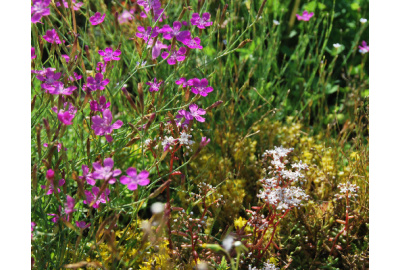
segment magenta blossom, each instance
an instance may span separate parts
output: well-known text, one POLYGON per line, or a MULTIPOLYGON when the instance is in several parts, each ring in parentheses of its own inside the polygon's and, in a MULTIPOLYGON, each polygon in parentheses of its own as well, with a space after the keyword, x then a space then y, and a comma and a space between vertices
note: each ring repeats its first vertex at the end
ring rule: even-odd
MULTIPOLYGON (((70 60, 70 57, 68 55, 62 54, 64 55, 61 55, 66 61, 67 64, 70 60)), ((75 59, 76 60, 78 56, 76 54, 75 59)))
POLYGON ((359 48, 359 52, 362 54, 368 53, 369 51, 369 47, 366 42, 367 41, 362 41, 362 46, 358 46, 359 48))
POLYGON ((129 167, 126 172, 128 176, 122 176, 120 180, 121 184, 127 185, 128 190, 136 190, 138 185, 143 186, 147 186, 150 182, 149 178, 148 180, 149 174, 149 172, 145 170, 137 174, 137 172, 136 168, 129 167))
POLYGON ((105 203, 108 201, 109 201, 108 195, 110 194, 110 191, 107 187, 105 190, 97 199, 100 190, 98 187, 94 186, 92 188, 92 192, 85 190, 84 192, 86 196, 86 200, 83 201, 84 204, 90 205, 93 203, 92 207, 94 208, 98 208, 100 204, 101 203, 105 203))
POLYGON ((159 0, 138 0, 137 3, 140 7, 141 5, 147 13, 150 12, 151 9, 155 10, 160 8, 161 6, 161 4, 159 0))
POLYGON ((79 176, 79 179, 83 182, 85 181, 90 185, 94 186, 96 184, 96 180, 92 178, 89 168, 87 165, 82 165, 82 176, 79 176))
POLYGON ((178 62, 176 61, 180 62, 185 60, 186 48, 184 47, 179 48, 179 49, 177 52, 175 49, 171 50, 171 45, 169 45, 168 48, 169 53, 165 51, 161 54, 161 57, 164 59, 168 58, 166 62, 170 65, 174 65, 178 62))
POLYGON ((206 112, 204 109, 200 108, 197 107, 199 106, 195 104, 191 104, 190 106, 189 104, 189 111, 181 110, 179 111, 180 115, 182 115, 184 116, 186 120, 191 120, 195 119, 200 122, 205 122, 205 118, 204 118, 199 115, 203 115, 207 113, 206 112))
POLYGON ((210 13, 204 13, 201 18, 198 13, 193 13, 192 16, 191 20, 190 20, 192 25, 196 25, 199 29, 204 29, 207 27, 212 25, 213 23, 213 22, 208 20, 210 20, 210 13))
POLYGON ((31 59, 35 59, 37 57, 35 53, 35 48, 33 47, 31 47, 31 59))
POLYGON ((97 73, 94 78, 92 77, 88 77, 87 82, 87 87, 92 91, 100 90, 104 90, 106 85, 108 84, 110 80, 108 79, 104 79, 103 81, 103 74, 99 73, 97 73))
POLYGON ((119 13, 118 20, 119 24, 122 24, 127 23, 132 20, 133 20, 133 17, 134 11, 132 8, 130 11, 124 10, 120 15, 119 13))
POLYGON ((68 195, 67 196, 67 200, 65 204, 64 205, 65 209, 65 213, 68 215, 76 211, 77 210, 74 210, 75 203, 75 199, 68 195))
POLYGON ((51 109, 56 113, 57 113, 58 118, 63 124, 67 125, 71 125, 72 123, 73 118, 74 118, 77 111, 77 109, 69 102, 65 102, 64 105, 64 109, 62 109, 58 110, 58 109, 56 106, 51 109))
POLYGON ((192 39, 190 38, 185 40, 183 43, 187 46, 192 49, 200 49, 200 50, 204 48, 200 44, 201 41, 199 37, 196 37, 192 39))
POLYGON ((200 144, 200 147, 205 147, 210 141, 209 137, 207 140, 207 137, 202 137, 200 144))
POLYGON ((168 46, 164 44, 159 40, 157 40, 155 45, 153 46, 154 39, 152 38, 150 38, 148 42, 147 48, 149 48, 153 47, 152 52, 152 59, 156 59, 160 54, 161 53, 161 49, 165 49, 169 47, 168 46))
POLYGON ((106 100, 105 96, 100 96, 99 101, 93 100, 90 103, 90 107, 91 111, 96 112, 102 112, 106 109, 110 107, 110 102, 106 102, 106 100))
POLYGON ((103 64, 102 62, 98 62, 96 67, 96 71, 100 73, 105 73, 106 71, 106 69, 107 63, 103 64))
POLYGON ((50 8, 48 7, 50 4, 51 0, 33 0, 32 2, 31 13, 32 17, 31 18, 31 22, 36 24, 36 23, 40 21, 43 16, 47 16, 50 15, 50 8))
POLYGON ((95 16, 90 17, 90 21, 93 26, 100 24, 104 21, 106 15, 105 12, 102 16, 100 12, 97 12, 93 15, 95 16))
POLYGON ((120 58, 118 57, 121 53, 122 52, 118 49, 114 51, 113 50, 110 46, 109 48, 107 48, 103 51, 104 50, 99 50, 98 53, 102 56, 103 56, 104 61, 107 62, 113 60, 120 60, 120 58))
POLYGON ((146 84, 150 86, 149 90, 150 92, 159 91, 159 89, 160 87, 163 82, 164 81, 160 80, 159 83, 157 83, 157 79, 155 78, 154 77, 154 82, 146 82, 146 84))
MULTIPOLYGON (((55 29, 51 29, 53 30, 47 30, 46 33, 43 37, 47 42, 52 43, 61 44, 62 42, 61 42, 57 33, 55 29)), ((64 42, 66 41, 62 41, 64 42)))
MULTIPOLYGON (((83 4, 83 2, 76 3, 76 0, 72 0, 73 9, 76 11, 78 11, 83 4)), ((67 0, 63 0, 62 2, 65 8, 66 8, 70 7, 68 6, 68 2, 67 0)), ((58 1, 56 4, 57 7, 61 6, 61 5, 58 1)))
MULTIPOLYGON (((60 143, 56 143, 57 148, 58 152, 60 152, 62 147, 62 144, 60 143)), ((44 147, 48 147, 48 143, 44 143, 43 145, 44 147)), ((64 148, 65 151, 67 151, 67 148, 64 148)))
POLYGON ((86 224, 86 222, 84 221, 76 221, 76 226, 81 229, 85 229, 89 227, 90 227, 91 223, 86 224))
POLYGON ((183 43, 188 39, 190 40, 190 31, 186 30, 187 31, 180 31, 182 25, 179 21, 175 21, 173 24, 173 28, 172 28, 168 25, 164 25, 162 29, 159 31, 163 33, 163 38, 170 40, 175 37, 176 39, 177 40, 183 43))
MULTIPOLYGON (((54 179, 53 178, 49 178, 51 179, 48 179, 50 183, 48 187, 48 191, 47 190, 46 195, 49 195, 53 193, 54 191, 54 182, 53 184, 54 179)), ((60 179, 58 182, 58 186, 60 187, 64 185, 65 184, 65 180, 64 179, 60 179)), ((46 185, 41 185, 42 190, 43 189, 46 189, 47 187, 46 185)), ((59 194, 61 191, 58 187, 57 190, 59 194)))
MULTIPOLYGON (((61 216, 62 209, 61 204, 58 209, 58 214, 56 214, 52 213, 46 215, 52 216, 54 217, 50 220, 54 223, 57 223, 61 216)), ((69 220, 69 216, 68 215, 67 220, 69 220)))
POLYGON ((137 29, 139 32, 136 33, 136 36, 145 40, 146 42, 149 38, 153 38, 156 37, 159 33, 159 27, 155 26, 153 30, 149 25, 146 30, 143 26, 138 26, 137 29))
POLYGON ((118 120, 113 124, 111 123, 113 118, 111 113, 109 109, 105 109, 103 113, 103 118, 97 115, 92 117, 92 119, 93 123, 91 127, 94 131, 95 134, 99 136, 105 135, 107 141, 110 142, 114 139, 111 137, 111 133, 112 133, 114 129, 119 129, 123 124, 122 120, 118 120))
POLYGON ((53 95, 71 95, 73 91, 74 91, 78 88, 75 86, 71 86, 67 88, 65 88, 63 83, 61 82, 54 82, 53 85, 47 88, 48 92, 49 93, 53 95))
POLYGON ((208 80, 205 78, 201 79, 195 78, 190 80, 188 80, 192 82, 192 86, 191 90, 194 94, 198 94, 205 97, 206 96, 211 92, 213 91, 213 88, 208 86, 208 80))
POLYGON ((300 21, 309 21, 312 16, 313 18, 314 13, 313 12, 309 13, 305 10, 304 10, 302 15, 296 14, 297 19, 300 21))
POLYGON ((56 68, 47 68, 42 71, 38 71, 36 72, 37 74, 36 78, 41 81, 45 83, 41 84, 41 87, 46 90, 46 94, 48 91, 48 90, 52 89, 54 83, 59 81, 58 80, 60 79, 61 75, 61 73, 55 73, 56 68))
POLYGON ((114 161, 110 158, 106 158, 104 161, 104 167, 102 167, 100 162, 97 162, 93 163, 93 168, 96 170, 90 176, 94 179, 101 179, 106 181, 110 184, 114 184, 116 181, 115 177, 121 174, 121 170, 117 169, 112 169, 114 165, 114 161))
POLYGON ((193 81, 192 80, 188 80, 187 82, 186 78, 183 77, 178 80, 174 82, 178 85, 181 85, 181 83, 183 88, 184 88, 190 85, 193 85, 193 81))
POLYGON ((83 76, 81 75, 79 75, 75 72, 72 73, 74 74, 67 79, 72 82, 75 81, 82 79, 83 76))

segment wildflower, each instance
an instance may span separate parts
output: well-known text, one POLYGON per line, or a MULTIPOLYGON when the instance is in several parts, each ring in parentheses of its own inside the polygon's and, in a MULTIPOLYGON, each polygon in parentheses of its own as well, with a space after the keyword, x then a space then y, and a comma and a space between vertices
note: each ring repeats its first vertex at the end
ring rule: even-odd
POLYGON ((183 88, 184 88, 190 85, 193 85, 193 81, 191 80, 186 80, 186 78, 182 77, 178 80, 174 82, 178 85, 181 85, 181 83, 183 88))
POLYGON ((161 85, 163 82, 161 79, 158 84, 156 78, 154 78, 154 82, 145 82, 147 83, 145 84, 150 86, 149 90, 150 92, 159 91, 159 89, 161 85))
POLYGON ((107 63, 98 62, 96 67, 96 71, 100 73, 105 73, 106 71, 106 69, 107 63))
POLYGON ((153 203, 150 208, 151 208, 151 211, 154 215, 163 213, 165 208, 163 203, 159 202, 155 202, 157 203, 153 203))
POLYGON ((111 113, 109 109, 107 109, 103 111, 103 118, 97 115, 92 117, 93 124, 91 127, 94 131, 95 134, 101 136, 101 135, 105 135, 107 141, 110 142, 114 139, 111 137, 111 133, 112 133, 114 129, 119 129, 123 124, 122 120, 118 120, 113 124, 111 124, 113 118, 111 113))
POLYGON ((200 44, 201 41, 200 38, 196 37, 195 38, 191 39, 193 38, 186 39, 183 43, 187 46, 192 49, 200 49, 200 50, 204 48, 200 44))
POLYGON ((105 190, 99 197, 98 195, 100 190, 98 187, 94 186, 92 188, 92 192, 85 190, 84 192, 86 196, 86 200, 83 201, 84 204, 90 205, 93 203, 92 207, 94 208, 98 208, 100 204, 101 203, 105 203, 108 201, 109 201, 108 195, 110 194, 110 191, 107 187, 105 190), (98 199, 95 201, 96 197, 98 199))
MULTIPOLYGON (((58 152, 60 152, 62 147, 62 144, 60 143, 56 143, 57 148, 58 152)), ((44 147, 48 147, 48 143, 44 143, 43 145, 44 147)), ((65 151, 67 151, 67 148, 64 148, 65 151)))
POLYGON ((56 68, 47 68, 42 71, 37 72, 36 78, 41 81, 45 83, 41 84, 41 87, 46 90, 46 92, 52 88, 53 84, 59 80, 61 76, 61 73, 55 73, 56 68))
POLYGON ((96 73, 95 77, 88 77, 87 82, 87 86, 90 90, 94 91, 99 90, 104 90, 106 85, 108 84, 110 80, 108 79, 104 79, 103 81, 103 74, 100 73, 96 73))
POLYGON ((159 31, 163 33, 163 38, 170 40, 175 37, 176 39, 177 40, 183 43, 188 39, 190 39, 190 31, 186 30, 187 31, 180 31, 182 25, 179 21, 175 21, 174 23, 173 21, 173 28, 172 28, 168 25, 164 25, 162 29, 159 31))
POLYGON ((177 51, 174 49, 171 50, 171 45, 169 45, 168 48, 169 53, 165 51, 161 54, 161 57, 164 59, 168 58, 166 62, 170 65, 174 65, 178 62, 176 61, 180 62, 185 60, 186 48, 182 47, 177 51))
POLYGON ((280 25, 280 22, 276 20, 273 20, 273 24, 277 26, 280 25))
POLYGON ((116 181, 115 177, 121 174, 121 170, 117 169, 112 170, 112 169, 114 165, 114 161, 110 158, 106 158, 104 161, 104 167, 102 167, 100 162, 97 162, 93 163, 93 168, 96 170, 91 174, 91 178, 96 179, 102 179, 106 181, 110 184, 114 184, 116 181))
POLYGON ((75 81, 82 79, 82 75, 79 75, 75 72, 72 73, 74 74, 67 79, 72 82, 75 81))
POLYGON ((138 26, 137 29, 140 32, 136 33, 136 36, 145 40, 146 42, 149 38, 153 38, 156 37, 159 33, 159 27, 154 27, 154 29, 149 26, 148 26, 146 30, 143 26, 138 26))
POLYGON ((103 16, 100 12, 96 12, 89 20, 92 25, 94 26, 100 24, 104 21, 106 15, 104 12, 103 16))
POLYGON ((163 141, 161 142, 163 149, 164 152, 168 150, 172 150, 172 149, 171 145, 175 145, 176 141, 178 140, 171 136, 167 137, 169 136, 165 137, 163 141))
POLYGON ((106 100, 105 96, 100 96, 99 101, 93 100, 90 103, 90 107, 91 111, 96 112, 102 112, 106 109, 110 107, 110 102, 106 102, 106 100))
POLYGON ((153 20, 154 22, 158 20, 160 22, 164 21, 163 20, 167 18, 167 16, 165 14, 164 9, 158 8, 160 9, 155 9, 154 11, 154 15, 153 20))
POLYGON ((342 45, 338 43, 336 43, 332 45, 334 46, 332 47, 336 48, 340 48, 342 45))
POLYGON ((81 229, 85 229, 87 228, 92 224, 90 223, 86 224, 86 222, 84 221, 76 221, 76 226, 81 229))
POLYGON ((76 211, 76 210, 73 209, 75 205, 75 200, 71 196, 67 195, 67 202, 64 204, 65 208, 65 213, 68 215, 76 211))
POLYGON ((349 182, 345 183, 340 183, 338 186, 339 190, 340 188, 340 193, 343 193, 341 194, 335 194, 338 200, 347 196, 348 198, 357 197, 358 195, 359 194, 355 194, 358 192, 359 188, 358 186, 349 182))
POLYGON ((58 111, 58 109, 56 106, 51 109, 56 113, 57 113, 58 118, 63 124, 67 125, 71 125, 72 123, 73 118, 74 118, 77 111, 77 109, 69 102, 65 102, 64 105, 64 109, 62 109, 58 111))
MULTIPOLYGON (((47 215, 51 216, 55 217, 50 220, 54 223, 57 223, 61 216, 62 209, 61 204, 58 209, 58 214, 54 214, 54 213, 47 214, 47 215)), ((69 220, 69 216, 68 215, 67 220, 69 220)))
POLYGON ((61 82, 54 82, 52 86, 50 86, 47 88, 48 92, 49 93, 53 95, 71 95, 73 91, 74 91, 78 88, 75 86, 71 86, 67 88, 64 88, 64 84, 61 82))
POLYGON ((31 59, 35 59, 36 58, 35 49, 34 47, 31 47, 31 59))
POLYGON ((48 7, 50 4, 51 0, 33 0, 32 2, 31 13, 32 17, 31 18, 31 22, 36 24, 36 23, 40 21, 43 16, 47 16, 50 15, 50 8, 48 7))
POLYGON ((82 182, 85 181, 90 185, 94 186, 96 184, 96 180, 92 178, 92 174, 88 172, 90 171, 88 166, 86 165, 82 165, 82 176, 79 176, 79 178, 82 182))
POLYGON ((300 21, 309 21, 312 16, 313 18, 314 13, 313 12, 309 13, 305 10, 304 10, 302 15, 296 14, 297 19, 300 21))
POLYGON ((128 22, 132 20, 133 18, 134 10, 131 9, 130 11, 124 10, 123 11, 120 15, 119 13, 118 20, 119 24, 123 24, 128 22))
POLYGON ((200 147, 205 147, 210 141, 209 137, 208 140, 206 137, 202 137, 200 144, 200 147))
POLYGON ((207 96, 208 94, 209 93, 213 91, 213 89, 212 87, 208 87, 208 80, 205 78, 201 79, 195 78, 190 80, 192 84, 192 86, 191 90, 194 94, 198 94, 202 96, 207 96))
MULTIPOLYGON (((53 194, 54 190, 54 182, 53 184, 54 179, 52 178, 48 178, 48 179, 50 183, 48 187, 48 191, 47 190, 46 195, 50 195, 53 194)), ((65 184, 65 180, 64 179, 60 179, 58 182, 58 186, 60 187, 64 185, 65 184)), ((46 189, 47 187, 46 185, 41 185, 42 190, 43 189, 46 189)), ((61 191, 58 187, 57 190, 59 194, 61 191)))
POLYGON ((43 37, 47 42, 52 43, 60 44, 63 42, 61 42, 57 33, 55 29, 51 29, 53 30, 47 30, 45 35, 43 37))
MULTIPOLYGON (((71 0, 72 2, 73 8, 76 12, 77 11, 79 10, 82 5, 83 7, 83 2, 76 3, 76 0, 71 0)), ((63 0, 62 2, 65 8, 69 8, 68 4, 68 0, 63 0)), ((61 5, 58 1, 56 4, 57 7, 61 6, 61 5)))
POLYGON ((180 134, 180 138, 178 138, 179 143, 182 145, 186 145, 188 149, 189 147, 190 149, 190 146, 195 142, 189 139, 193 136, 192 135, 188 134, 184 131, 183 130, 180 134))
POLYGON ((120 58, 118 57, 121 53, 122 52, 118 49, 114 51, 113 50, 110 46, 109 48, 107 48, 103 51, 104 50, 99 50, 98 53, 102 56, 103 56, 104 61, 107 62, 113 60, 120 60, 120 58))
POLYGON ((153 46, 154 39, 152 38, 150 38, 148 42, 147 48, 149 48, 153 47, 152 52, 152 59, 156 59, 161 53, 161 49, 165 49, 169 47, 168 46, 164 44, 159 40, 157 40, 155 45, 153 46))
POLYGON ((149 172, 145 170, 137 174, 137 172, 136 168, 129 167, 126 172, 128 176, 122 176, 120 180, 121 184, 127 185, 128 190, 135 190, 137 189, 137 185, 144 186, 148 185, 150 182, 149 178, 148 180, 149 172))
POLYGON ((204 109, 200 108, 197 107, 199 106, 195 104, 191 104, 190 106, 189 104, 189 112, 187 111, 181 110, 179 111, 181 115, 183 115, 186 119, 187 120, 193 120, 193 118, 200 122, 205 122, 205 118, 204 118, 199 115, 203 115, 207 113, 206 112, 204 109))
POLYGON ((367 21, 367 19, 363 18, 360 19, 361 24, 365 24, 367 21))
POLYGON ((234 238, 230 235, 226 236, 222 242, 222 245, 227 252, 229 252, 232 247, 234 240, 234 238))
POLYGON ((138 5, 143 7, 146 12, 149 13, 151 9, 155 10, 160 8, 161 6, 161 4, 159 0, 138 0, 137 3, 138 5))
POLYGON ((362 54, 368 53, 369 51, 369 47, 365 41, 362 41, 362 46, 359 46, 359 52, 362 54))
POLYGON ((196 25, 199 29, 204 29, 207 27, 212 25, 214 23, 208 20, 210 20, 210 13, 204 13, 201 18, 198 13, 193 13, 192 16, 191 20, 190 20, 192 25, 196 25))

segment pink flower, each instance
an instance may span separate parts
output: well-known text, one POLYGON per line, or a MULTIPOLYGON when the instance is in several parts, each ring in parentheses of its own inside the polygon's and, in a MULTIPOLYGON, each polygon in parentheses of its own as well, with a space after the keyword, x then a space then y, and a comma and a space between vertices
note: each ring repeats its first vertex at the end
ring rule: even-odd
MULTIPOLYGON (((54 179, 52 178, 48 178, 48 179, 50 183, 48 188, 48 192, 47 190, 46 195, 49 195, 53 193, 54 191, 54 182, 53 184, 54 179)), ((58 183, 59 188, 60 187, 64 185, 65 184, 65 180, 64 179, 60 179, 58 183)), ((45 189, 48 187, 45 185, 41 185, 42 190, 43 189, 45 189)), ((59 194, 61 191, 58 187, 57 190, 59 194)), ((54 173, 53 171, 53 175, 54 177, 54 173)))
POLYGON ((95 16, 90 17, 89 21, 90 21, 93 26, 100 24, 104 21, 106 15, 105 12, 102 16, 100 12, 97 12, 93 15, 95 16))
POLYGON ((82 165, 82 176, 79 176, 79 179, 83 181, 85 181, 90 185, 94 186, 96 184, 96 180, 92 178, 91 173, 89 173, 89 167, 86 165, 82 165))
POLYGON ((156 59, 160 54, 162 49, 168 48, 168 46, 164 44, 159 40, 157 40, 155 45, 153 46, 154 39, 152 38, 150 38, 148 42, 147 48, 149 48, 153 47, 152 52, 152 59, 156 59))
POLYGON ((147 13, 150 12, 151 9, 155 10, 160 8, 161 6, 161 4, 159 0, 138 0, 137 3, 140 7, 141 5, 147 13))
POLYGON ((50 30, 46 31, 46 33, 43 37, 47 42, 52 43, 61 44, 61 42, 55 29, 50 30))
POLYGON ((102 180, 101 179, 106 181, 110 184, 114 184, 116 181, 115 177, 121 174, 121 170, 117 169, 112 169, 114 165, 114 161, 110 158, 106 158, 104 161, 104 167, 102 167, 100 162, 97 162, 93 163, 93 168, 96 170, 90 176, 94 179, 102 180))
POLYGON ((168 25, 164 25, 162 29, 159 31, 163 33, 163 38, 170 40, 175 37, 177 38, 175 39, 183 43, 188 39, 190 39, 190 31, 186 30, 187 31, 180 31, 182 25, 179 21, 175 21, 173 24, 173 28, 172 28, 168 25))
POLYGON ((59 80, 61 76, 61 73, 55 73, 56 68, 47 68, 39 72, 38 70, 36 73, 39 74, 35 77, 39 80, 45 83, 41 84, 41 87, 46 90, 46 94, 48 91, 48 90, 52 89, 53 84, 59 80))
POLYGON ((105 73, 106 69, 107 63, 103 64, 102 62, 98 62, 96 67, 96 71, 100 73, 105 73))
POLYGON ((113 60, 120 60, 120 58, 118 57, 121 53, 122 52, 118 49, 114 51, 113 50, 110 46, 108 49, 107 47, 104 51, 100 50, 97 52, 102 56, 103 56, 104 61, 107 62, 113 60))
POLYGON ((104 79, 103 81, 103 74, 99 73, 97 73, 94 78, 92 77, 88 77, 87 82, 87 87, 91 89, 90 90, 94 91, 99 90, 104 90, 106 85, 108 84, 110 80, 108 79, 104 79))
POLYGON ((58 111, 58 109, 56 106, 51 109, 56 113, 57 113, 58 118, 63 124, 67 125, 71 125, 72 123, 73 118, 74 118, 77 111, 77 109, 69 102, 65 102, 64 105, 64 109, 62 109, 58 111))
POLYGON ((85 202, 83 203, 89 205, 93 202, 95 203, 91 206, 94 208, 98 208, 100 204, 101 203, 105 203, 108 201, 109 201, 108 195, 110 194, 110 191, 107 187, 105 190, 99 197, 100 198, 97 198, 98 195, 100 190, 98 187, 94 186, 92 188, 92 192, 85 190, 84 192, 86 196, 86 200, 82 201, 85 202), (96 197, 97 199, 95 202, 96 197))
POLYGON ((358 46, 359 48, 359 52, 362 54, 368 53, 369 51, 369 47, 365 41, 362 41, 362 46, 358 46))
POLYGON ((84 221, 76 221, 76 226, 81 229, 85 229, 87 228, 92 224, 90 223, 86 224, 86 222, 84 221))
MULTIPOLYGON (((199 106, 195 104, 191 104, 190 106, 189 104, 189 112, 184 110, 180 110, 179 113, 180 115, 185 117, 185 119, 190 121, 191 120, 195 119, 200 122, 205 122, 205 118, 204 118, 199 115, 203 115, 207 113, 206 112, 204 109, 200 108, 197 107, 199 106)), ((178 117, 176 118, 180 118, 182 117, 178 117)))
POLYGON ((118 22, 121 24, 127 23, 128 22, 132 20, 133 20, 133 18, 134 10, 129 10, 131 11, 124 10, 118 17, 118 22))
POLYGON ((35 59, 37 57, 35 53, 35 48, 33 47, 31 47, 31 59, 35 59))
POLYGON ((183 88, 184 88, 190 85, 193 85, 193 81, 192 80, 188 80, 187 82, 186 78, 183 77, 178 80, 174 82, 178 85, 181 85, 181 83, 183 88))
POLYGON ((312 16, 313 18, 314 13, 313 12, 309 13, 305 10, 304 9, 302 16, 298 14, 296 14, 296 16, 299 21, 309 21, 312 16))
POLYGON ((65 209, 65 213, 68 215, 76 211, 76 210, 73 209, 75 205, 75 200, 71 196, 67 195, 67 201, 64 205, 65 209))
POLYGON ((96 100, 92 100, 90 103, 90 107, 91 111, 96 112, 102 112, 106 109, 110 107, 110 102, 106 102, 106 100, 105 96, 100 96, 99 101, 98 103, 96 100))
POLYGON ((105 135, 108 142, 110 142, 113 140, 111 136, 111 132, 112 133, 114 129, 119 129, 123 124, 122 120, 118 120, 113 124, 111 124, 113 118, 111 113, 109 109, 105 109, 103 113, 103 118, 97 115, 92 117, 92 119, 93 123, 91 127, 94 131, 95 134, 101 136, 101 135, 105 135))
POLYGON ((201 38, 195 37, 194 39, 188 38, 190 39, 186 39, 183 43, 184 44, 190 48, 193 49, 203 49, 203 46, 200 45, 201 40, 199 39, 201 38))
MULTIPOLYGON (((62 147, 62 144, 60 143, 56 143, 57 148, 58 152, 60 152, 62 147)), ((44 143, 43 145, 44 147, 48 147, 48 143, 44 143)), ((67 148, 64 148, 65 151, 67 151, 67 148)))
POLYGON ((137 174, 137 172, 136 168, 129 167, 126 172, 128 176, 122 176, 120 180, 121 184, 127 185, 128 190, 136 190, 138 185, 143 186, 147 185, 151 182, 148 178, 149 174, 149 172, 145 170, 137 174))
POLYGON ((146 84, 150 86, 149 90, 150 92, 159 91, 160 86, 163 82, 161 79, 159 83, 157 83, 157 79, 155 78, 154 77, 154 82, 146 82, 146 84))
MULTIPOLYGON (((68 55, 62 54, 64 55, 61 55, 66 61, 67 64, 70 60, 70 57, 68 55)), ((76 60, 78 56, 76 54, 75 59, 76 60)))
POLYGON ((210 20, 210 14, 208 13, 204 13, 201 18, 198 13, 193 13, 192 16, 191 20, 190 20, 192 25, 196 25, 199 29, 204 29, 207 27, 212 25, 214 23, 208 20, 210 20))
POLYGON ((75 81, 82 79, 82 75, 79 75, 75 72, 72 73, 74 74, 67 79, 72 82, 75 81))
POLYGON ((176 61, 180 62, 185 60, 186 48, 184 47, 179 48, 179 49, 177 52, 175 49, 171 50, 171 45, 169 45, 168 48, 169 53, 165 51, 161 54, 161 57, 164 59, 168 58, 166 62, 170 65, 174 65, 178 62, 176 61))
POLYGON ((64 88, 64 84, 61 82, 54 82, 53 85, 47 88, 48 92, 49 93, 53 95, 71 95, 73 91, 74 91, 78 88, 75 86, 71 86, 67 88, 64 88))
POLYGON ((200 144, 200 147, 205 147, 210 141, 209 137, 208 140, 206 137, 202 137, 200 144))
POLYGON ((50 15, 50 8, 47 7, 50 5, 51 0, 33 0, 32 2, 31 13, 32 17, 31 18, 31 22, 36 24, 36 23, 40 21, 43 16, 47 16, 50 15))
MULTIPOLYGON (((48 214, 46 215, 53 216, 55 217, 50 220, 54 223, 57 223, 60 217, 61 217, 62 208, 60 205, 58 209, 58 214, 55 214, 53 213, 48 214)), ((67 220, 69 220, 69 216, 68 215, 67 220)))
POLYGON ((139 32, 136 33, 136 36, 145 40, 146 42, 149 38, 153 38, 157 36, 159 32, 159 27, 155 26, 153 30, 149 25, 146 30, 143 26, 138 26, 137 29, 139 32))
MULTIPOLYGON (((83 4, 83 2, 76 3, 76 0, 72 0, 73 9, 76 11, 78 11, 83 4)), ((62 1, 65 8, 66 8, 70 7, 68 5, 68 1, 66 0, 64 0, 62 1)), ((56 4, 57 7, 61 6, 61 5, 58 1, 56 4)))
POLYGON ((199 94, 204 97, 208 95, 208 93, 212 92, 213 90, 213 88, 212 87, 208 87, 208 80, 205 78, 201 79, 196 78, 189 80, 193 84, 191 84, 192 86, 191 91, 195 94, 199 94))

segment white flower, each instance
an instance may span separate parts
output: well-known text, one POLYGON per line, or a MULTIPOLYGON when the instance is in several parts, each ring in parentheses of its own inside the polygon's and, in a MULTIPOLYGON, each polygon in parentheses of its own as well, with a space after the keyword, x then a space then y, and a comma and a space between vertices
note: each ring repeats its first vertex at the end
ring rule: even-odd
POLYGON ((152 141, 151 139, 146 139, 144 143, 146 147, 148 147, 152 141))
POLYGON ((367 19, 363 18, 362 19, 361 17, 360 22, 363 24, 367 22, 367 19))
POLYGON ((190 146, 191 145, 195 142, 189 139, 193 136, 189 134, 188 134, 184 131, 183 131, 179 134, 181 134, 180 138, 178 138, 178 139, 180 143, 181 144, 190 146))
POLYGON ((342 46, 341 44, 337 43, 333 44, 334 49, 335 48, 338 48, 342 46))
POLYGON ((233 241, 234 243, 234 238, 230 235, 228 235, 222 242, 222 246, 223 246, 225 250, 229 252, 232 247, 233 241))
POLYGON ((273 20, 273 24, 276 25, 280 25, 280 22, 276 20, 273 20))
POLYGON ((172 149, 171 145, 174 145, 176 141, 176 139, 175 139, 171 136, 167 137, 165 137, 161 144, 162 144, 162 146, 165 152, 166 151, 168 150, 168 147, 171 151, 172 149))
POLYGON ((157 203, 153 203, 151 206, 151 212, 154 214, 159 214, 163 212, 164 210, 164 204, 160 202, 155 202, 157 203))

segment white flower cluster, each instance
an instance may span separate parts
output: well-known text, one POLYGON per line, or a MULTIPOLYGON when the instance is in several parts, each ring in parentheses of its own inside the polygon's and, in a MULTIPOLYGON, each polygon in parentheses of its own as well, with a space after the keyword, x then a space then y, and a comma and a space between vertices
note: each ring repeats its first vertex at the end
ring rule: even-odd
POLYGON ((358 194, 355 194, 358 192, 359 188, 358 186, 349 182, 345 183, 342 183, 338 185, 339 190, 340 188, 340 193, 343 193, 341 194, 335 194, 335 196, 339 199, 340 199, 346 196, 346 193, 349 198, 358 196, 358 194))
POLYGON ((299 182, 301 183, 305 176, 299 171, 308 169, 308 166, 301 161, 298 163, 291 164, 294 171, 286 169, 287 160, 284 160, 288 154, 292 152, 293 148, 288 149, 281 147, 275 147, 275 150, 266 150, 263 156, 265 159, 269 156, 274 159, 270 162, 275 168, 268 173, 274 177, 261 179, 262 188, 257 196, 266 202, 276 207, 276 209, 284 211, 291 208, 300 206, 303 200, 307 200, 309 196, 299 187, 293 186, 294 183, 299 182))
POLYGON ((171 146, 175 144, 176 140, 174 137, 170 136, 166 136, 162 142, 161 141, 162 147, 164 150, 165 151, 169 149, 170 150, 174 149, 171 146))
POLYGON ((248 266, 248 270, 279 270, 279 268, 277 268, 274 264, 270 263, 269 264, 269 259, 268 262, 264 262, 263 264, 264 264, 262 268, 260 269, 256 267, 252 267, 251 265, 248 266))
POLYGON ((190 149, 190 146, 195 142, 189 139, 193 136, 189 134, 188 134, 184 131, 183 131, 179 134, 182 135, 178 139, 180 143, 180 144, 185 145, 186 145, 187 150, 188 149, 190 149))

